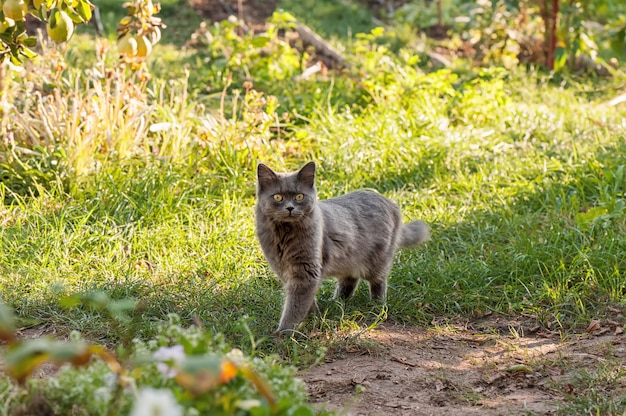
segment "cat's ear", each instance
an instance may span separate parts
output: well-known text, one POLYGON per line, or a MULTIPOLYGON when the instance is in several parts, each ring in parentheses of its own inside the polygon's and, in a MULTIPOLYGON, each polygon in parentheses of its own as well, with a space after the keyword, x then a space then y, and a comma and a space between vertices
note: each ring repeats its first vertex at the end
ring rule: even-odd
POLYGON ((277 180, 277 176, 275 172, 267 166, 261 163, 257 167, 258 190, 261 191, 272 185, 277 180))
POLYGON ((297 177, 298 181, 306 186, 310 188, 314 188, 315 184, 315 177, 316 167, 314 162, 309 162, 298 172, 297 177))

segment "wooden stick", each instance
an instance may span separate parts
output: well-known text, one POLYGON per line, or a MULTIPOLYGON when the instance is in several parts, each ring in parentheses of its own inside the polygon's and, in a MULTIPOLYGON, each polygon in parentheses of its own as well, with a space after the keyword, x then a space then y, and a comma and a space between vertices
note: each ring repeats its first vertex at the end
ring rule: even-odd
POLYGON ((346 66, 346 61, 344 56, 337 50, 320 36, 307 26, 299 22, 296 22, 296 30, 301 39, 306 43, 311 45, 319 52, 329 57, 342 66, 346 66))

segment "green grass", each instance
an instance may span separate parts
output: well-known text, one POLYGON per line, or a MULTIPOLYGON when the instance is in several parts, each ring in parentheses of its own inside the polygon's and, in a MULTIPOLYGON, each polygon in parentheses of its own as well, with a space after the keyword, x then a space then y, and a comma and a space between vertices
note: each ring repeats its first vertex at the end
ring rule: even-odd
POLYGON ((626 405, 626 398, 623 387, 626 371, 617 362, 609 361, 603 363, 593 370, 583 370, 574 374, 567 385, 555 386, 564 392, 567 399, 567 404, 560 406, 556 414, 562 415, 579 414, 596 414, 617 415, 622 414, 626 405))
MULTIPOLYGON (((152 58, 153 81, 137 90, 93 94, 89 86, 100 82, 81 70, 94 63, 80 53, 90 41, 79 41, 68 53, 77 68, 59 76, 59 88, 76 102, 101 103, 98 112, 84 106, 84 125, 59 131, 54 140, 40 144, 46 149, 63 148, 66 156, 48 157, 70 168, 62 175, 24 181, 33 172, 55 173, 53 168, 25 154, 28 169, 11 159, 0 160, 10 166, 0 188, 5 204, 0 206, 0 293, 24 322, 53 324, 61 333, 77 329, 91 336, 116 343, 124 334, 113 333, 99 311, 78 307, 67 310, 59 304, 68 295, 102 289, 115 299, 137 299, 134 330, 138 336, 150 337, 155 323, 176 312, 188 324, 194 319, 233 342, 251 348, 254 338, 262 351, 310 360, 318 347, 332 346, 323 334, 344 333, 386 319, 427 326, 434 316, 478 316, 490 311, 506 314, 529 314, 543 324, 566 331, 575 330, 606 312, 606 305, 626 306, 625 252, 626 128, 624 107, 600 106, 625 80, 557 79, 535 70, 477 70, 458 74, 448 71, 421 73, 405 51, 393 54, 368 37, 351 57, 356 66, 344 73, 298 83, 289 78, 277 82, 264 72, 273 62, 252 57, 247 65, 230 63, 212 80, 222 80, 233 73, 233 86, 242 86, 244 73, 265 75, 252 81, 265 96, 227 89, 225 95, 208 95, 201 75, 211 73, 221 57, 207 58, 203 51, 179 52, 167 43, 181 44, 190 31, 166 37, 152 58), (364 284, 346 305, 330 300, 334 283, 325 281, 318 297, 324 318, 310 319, 302 331, 312 337, 301 344, 268 341, 281 313, 281 287, 267 266, 254 235, 254 166, 261 160, 278 169, 294 169, 310 159, 320 162, 318 189, 323 199, 364 187, 376 189, 399 203, 406 220, 421 218, 433 226, 433 240, 420 250, 400 252, 391 275, 387 311, 369 301, 364 284), (111 101, 120 99, 126 106, 117 119, 108 136, 98 121, 111 101), (137 120, 150 124, 169 122, 177 128, 163 132, 149 130, 137 120), (193 62, 188 86, 184 81, 184 65, 193 62), (263 101, 271 95, 277 96, 278 109, 263 101), (138 102, 123 100, 131 94, 138 102)), ((177 2, 166 2, 162 8, 165 22, 190 13, 177 2)), ((108 27, 121 16, 111 2, 101 4, 108 27)), ((17 138, 29 143, 19 124, 10 124, 17 138)), ((17 100, 16 110, 33 115, 28 104, 17 100)), ((14 97, 29 86, 16 80, 14 97)))
MULTIPOLYGON (((425 73, 413 47, 423 41, 410 33, 372 31, 370 13, 354 5, 322 3, 309 14, 305 3, 281 2, 282 7, 342 47, 351 66, 299 82, 293 78, 313 62, 279 36, 279 18, 266 36, 250 33, 241 36, 232 22, 210 27, 191 48, 182 48, 200 21, 185 1, 163 1, 162 17, 168 26, 144 70, 134 73, 118 64, 114 28, 125 12, 116 1, 100 2, 108 37, 97 41, 88 28, 75 36, 68 48, 48 44, 45 55, 11 77, 2 95, 0 127, 9 140, 0 140, 0 291, 3 301, 15 310, 19 327, 41 326, 75 339, 78 330, 89 340, 109 346, 141 387, 161 383, 184 395, 177 384, 159 377, 151 361, 132 363, 131 356, 182 342, 189 353, 224 353, 237 346, 256 363, 274 388, 293 378, 294 369, 283 366, 285 360, 302 368, 322 361, 327 353, 378 348, 360 335, 386 321, 430 327, 435 320, 480 317, 488 313, 525 317, 565 336, 583 331, 592 319, 619 319, 626 306, 626 142, 625 107, 601 104, 622 91, 626 76, 620 71, 612 80, 548 74, 535 68, 477 68, 459 58, 450 69, 425 73), (420 249, 398 253, 390 278, 387 305, 370 302, 365 283, 348 302, 333 301, 334 281, 324 281, 317 297, 322 316, 309 317, 295 338, 273 338, 282 307, 282 288, 264 259, 254 233, 255 167, 261 161, 279 170, 296 169, 313 158, 319 165, 317 186, 321 199, 363 188, 374 188, 400 204, 405 220, 422 219, 432 225, 432 240, 420 249)), ((611 362, 591 370, 572 369, 572 387, 554 384, 568 400, 559 413, 622 414, 623 369, 611 362)), ((93 389, 105 386, 111 369, 102 364, 67 370, 42 390, 60 406, 95 406, 93 389)), ((0 384, 0 409, 8 412, 10 402, 37 404, 36 383, 20 394, 6 381, 0 384)), ((280 388, 288 405, 307 407, 304 387, 293 384, 294 395, 280 388)), ((213 394, 221 400, 222 392, 246 387, 246 398, 258 396, 243 376, 213 394)), ((123 393, 127 409, 134 395, 123 393)))
POLYGON ((325 38, 334 38, 344 42, 348 41, 358 33, 367 33, 376 26, 372 19, 372 13, 357 2, 353 1, 338 2, 325 0, 319 1, 307 0, 303 1, 281 0, 278 5, 279 9, 287 11, 300 21, 312 27, 314 30, 325 38))
MULTIPOLYGON (((193 32, 199 25, 201 20, 189 5, 187 1, 181 0, 160 0, 161 10, 157 17, 161 18, 166 24, 168 29, 163 31, 161 44, 174 44, 178 45, 183 44, 188 40, 193 32)), ((100 0, 94 3, 99 9, 104 30, 108 38, 116 38, 116 29, 120 21, 127 13, 127 9, 122 6, 125 2, 117 0, 100 0)), ((77 33, 94 33, 94 28, 90 26, 79 26, 77 33)))

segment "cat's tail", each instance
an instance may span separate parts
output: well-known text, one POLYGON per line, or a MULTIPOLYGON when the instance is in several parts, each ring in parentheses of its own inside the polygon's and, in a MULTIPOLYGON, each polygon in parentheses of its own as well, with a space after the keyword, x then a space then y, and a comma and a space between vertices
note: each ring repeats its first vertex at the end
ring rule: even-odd
POLYGON ((409 248, 416 247, 429 240, 430 238, 430 229, 428 225, 423 221, 417 220, 403 225, 400 238, 399 245, 402 248, 409 248))

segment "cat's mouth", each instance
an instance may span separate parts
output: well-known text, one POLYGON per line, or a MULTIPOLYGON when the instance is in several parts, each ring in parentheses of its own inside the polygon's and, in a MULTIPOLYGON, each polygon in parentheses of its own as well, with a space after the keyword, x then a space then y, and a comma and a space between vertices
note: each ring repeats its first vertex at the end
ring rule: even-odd
POLYGON ((302 215, 301 214, 301 213, 290 211, 286 212, 280 217, 285 221, 296 221, 300 219, 302 215))

